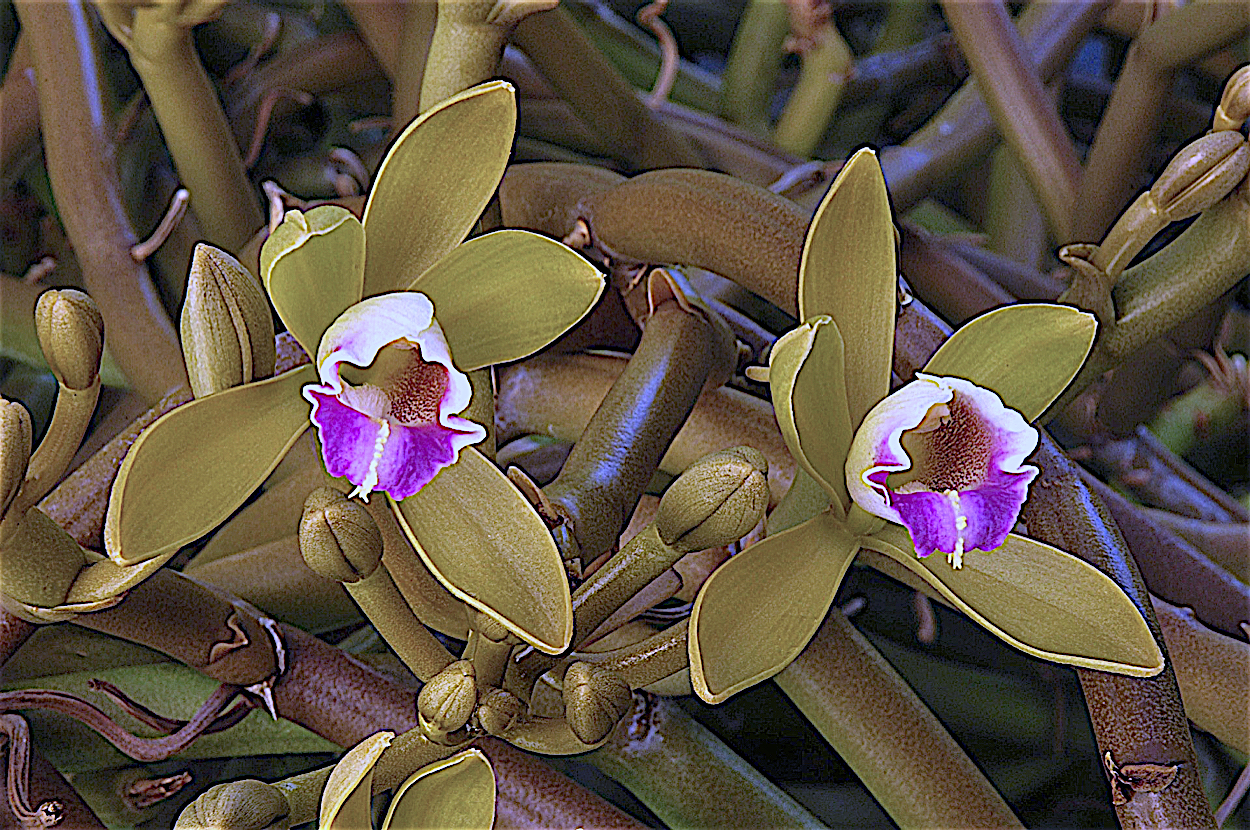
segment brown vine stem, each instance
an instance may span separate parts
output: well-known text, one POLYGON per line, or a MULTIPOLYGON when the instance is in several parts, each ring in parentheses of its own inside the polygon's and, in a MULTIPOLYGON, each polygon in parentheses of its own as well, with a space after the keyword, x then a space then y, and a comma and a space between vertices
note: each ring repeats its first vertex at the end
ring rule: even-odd
MULTIPOLYGON (((885 149, 880 156, 896 212, 906 211, 971 162, 984 156, 995 137, 994 122, 975 84, 967 82, 929 122, 900 145, 885 149)), ((1016 21, 1020 34, 1037 73, 1044 82, 1049 82, 1066 64, 1109 4, 1109 0, 1083 0, 1079 2, 1064 0, 1040 0, 1029 5, 1016 21)))
POLYGON ((1141 30, 1131 46, 1104 112, 1088 155, 1085 175, 1077 192, 1071 240, 1100 241, 1132 194, 1140 188, 1151 156, 1149 149, 1168 110, 1168 99, 1177 70, 1244 37, 1250 22, 1250 9, 1244 3, 1228 3, 1217 0, 1199 0, 1174 9, 1141 30))
POLYGON ((998 1, 971 3, 943 0, 942 7, 949 25, 960 45, 999 132, 1011 147, 1046 214, 1052 233, 1061 241, 1070 239, 1074 202, 1081 175, 1080 161, 1052 99, 1047 93, 1003 4, 998 1))
MULTIPOLYGON (((1146 789, 1132 792, 1114 806, 1123 827, 1216 827, 1197 773, 1197 763, 1175 673, 1170 662, 1161 674, 1147 679, 1077 669, 1100 750, 1121 767, 1132 764, 1179 765, 1171 782, 1157 791, 1146 789)), ((1043 470, 1033 485, 1021 516, 1033 537, 1073 553, 1099 568, 1121 587, 1141 611, 1165 656, 1167 649, 1142 577, 1111 515, 1101 500, 1084 485, 1075 467, 1046 436, 1032 460, 1043 470)))
POLYGON ((178 337, 160 302, 145 266, 131 259, 130 250, 137 239, 122 205, 118 173, 111 160, 113 130, 100 83, 88 16, 82 0, 51 3, 32 2, 17 4, 18 15, 31 46, 39 79, 39 101, 47 166, 59 210, 83 270, 83 279, 103 314, 112 353, 139 395, 154 402, 171 389, 187 383, 178 337))
POLYGON ((19 164, 30 158, 37 148, 39 133, 39 117, 38 100, 33 76, 30 71, 32 62, 28 38, 20 34, 9 60, 9 65, 0 89, 0 112, 4 112, 4 117, 0 122, 0 181, 10 181, 17 176, 19 164))
POLYGON ((594 46, 566 10, 558 8, 528 16, 514 30, 512 39, 587 125, 609 142, 614 154, 632 167, 643 169, 675 166, 702 167, 702 160, 685 138, 663 121, 645 105, 632 87, 594 46))

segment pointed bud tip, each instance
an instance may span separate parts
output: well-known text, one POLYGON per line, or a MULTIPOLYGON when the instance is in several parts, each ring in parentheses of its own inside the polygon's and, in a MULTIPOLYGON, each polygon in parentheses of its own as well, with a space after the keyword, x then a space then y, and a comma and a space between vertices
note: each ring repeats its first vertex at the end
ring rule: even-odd
POLYGON ((38 299, 35 310, 35 325, 41 348, 52 371, 62 385, 71 390, 83 390, 91 386, 98 378, 104 343, 103 318, 95 302, 86 293, 73 289, 54 289, 43 293, 38 299))
POLYGON ((760 521, 768 504, 767 461, 759 451, 749 447, 735 447, 708 455, 691 465, 668 489, 662 497, 655 523, 664 543, 680 550, 691 551, 721 546, 738 540, 760 521))
POLYGON ((371 575, 380 564, 383 550, 383 543, 380 530, 365 508, 332 488, 322 487, 312 492, 306 500, 299 530, 299 545, 305 561, 311 569, 324 577, 342 582, 354 583, 371 575))
POLYGON ((186 296, 181 315, 180 334, 193 392, 198 397, 271 376, 274 370, 275 357, 274 330, 269 305, 259 281, 236 259, 228 253, 205 243, 198 243, 195 249, 188 277, 186 296))

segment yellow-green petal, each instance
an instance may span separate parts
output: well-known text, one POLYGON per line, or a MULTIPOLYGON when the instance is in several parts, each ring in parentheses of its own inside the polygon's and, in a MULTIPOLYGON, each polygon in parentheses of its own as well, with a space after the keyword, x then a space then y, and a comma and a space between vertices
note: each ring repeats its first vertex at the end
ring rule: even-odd
POLYGON ((486 756, 479 749, 471 748, 420 769, 400 785, 388 809, 382 830, 419 830, 423 828, 445 828, 449 830, 490 830, 494 819, 496 788, 493 770, 486 756))
POLYGON ((858 548, 857 541, 833 514, 825 512, 791 529, 769 537, 734 556, 712 574, 701 589, 691 613, 688 644, 692 685, 699 696, 708 703, 717 703, 780 672, 800 653, 819 627, 858 548))
POLYGON ((165 554, 205 535, 231 515, 266 478, 309 424, 307 403, 299 396, 300 387, 317 379, 311 366, 304 366, 262 382, 237 387, 196 400, 167 413, 142 432, 123 461, 111 491, 104 533, 105 548, 110 558, 119 565, 131 565, 165 554))
POLYGON ((566 649, 571 641, 573 622, 571 596, 563 561, 547 527, 529 503, 493 463, 472 447, 462 450, 459 461, 443 470, 417 494, 392 505, 400 524, 427 567, 455 597, 494 618, 527 643, 544 652, 556 654, 566 649))
POLYGON ((323 205, 308 211, 291 210, 263 245, 260 258, 261 276, 271 301, 285 325, 307 353, 314 357, 323 332, 346 309, 361 300, 364 275, 365 240, 362 224, 350 212, 336 205, 323 205))
POLYGON ((327 780, 321 796, 318 826, 320 830, 368 830, 373 826, 370 808, 373 771, 375 765, 394 737, 394 733, 384 731, 373 734, 348 751, 335 766, 327 780))
POLYGON ((601 275, 589 262, 560 242, 523 230, 501 230, 468 241, 437 262, 407 288, 425 293, 434 303, 435 316, 443 330, 457 367, 467 372, 488 365, 516 360, 542 349, 582 319, 596 303, 605 285, 601 275))
POLYGON ((364 212, 367 241, 365 296, 401 290, 461 242, 472 228, 497 188, 510 154, 516 122, 516 107, 513 86, 501 80, 479 84, 446 100, 421 115, 398 136, 379 169, 364 212))
POLYGON ((849 500, 844 479, 845 460, 853 435, 846 399, 846 380, 844 368, 844 344, 837 325, 827 316, 819 316, 790 331, 776 342, 770 355, 769 380, 775 413, 783 438, 796 461, 826 492, 836 514, 842 518, 849 500))
POLYGON ((1136 676, 1153 676, 1162 670, 1165 660, 1141 614, 1122 590, 1109 578, 1087 563, 1059 549, 1012 533, 1001 547, 988 554, 975 551, 964 556, 962 569, 953 569, 942 556, 916 557, 906 529, 889 524, 873 536, 861 539, 863 545, 890 556, 921 577, 972 619, 1008 643, 1033 656, 1075 666, 1136 676))
POLYGON ((798 300, 801 321, 825 314, 835 319, 845 345, 845 365, 853 368, 845 380, 851 426, 857 427, 866 412, 889 392, 897 293, 896 244, 887 191, 879 163, 871 149, 861 149, 847 161, 818 208, 807 235, 800 266, 798 300))
POLYGON ((960 377, 997 393, 1006 405, 1022 413, 1029 422, 1039 417, 1067 386, 1083 364, 1094 342, 1097 326, 1095 316, 1068 306, 1052 304, 1019 304, 999 308, 977 317, 960 328, 935 353, 923 370, 926 374, 960 377))

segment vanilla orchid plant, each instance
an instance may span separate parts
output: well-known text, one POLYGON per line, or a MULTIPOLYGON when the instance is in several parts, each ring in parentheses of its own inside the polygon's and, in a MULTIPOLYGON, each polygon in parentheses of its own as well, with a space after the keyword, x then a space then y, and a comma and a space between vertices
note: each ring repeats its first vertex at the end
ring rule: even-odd
POLYGON ((852 157, 830 189, 807 234, 799 279, 800 325, 775 342, 766 373, 781 434, 798 467, 792 489, 769 521, 770 536, 733 557, 706 581, 693 607, 688 639, 693 687, 703 699, 716 703, 778 672, 797 656, 822 622, 851 561, 861 549, 881 554, 931 585, 946 600, 1006 642, 1042 659, 1145 677, 1162 671, 1163 657, 1139 611, 1111 579, 1078 558, 1013 531, 1037 468, 1025 462, 1040 440, 1030 423, 1062 392, 1086 359, 1097 331, 1094 316, 1066 306, 1043 304, 1008 305, 972 320, 952 335, 914 379, 890 393, 897 282, 894 232, 883 178, 874 154, 865 149, 852 157))

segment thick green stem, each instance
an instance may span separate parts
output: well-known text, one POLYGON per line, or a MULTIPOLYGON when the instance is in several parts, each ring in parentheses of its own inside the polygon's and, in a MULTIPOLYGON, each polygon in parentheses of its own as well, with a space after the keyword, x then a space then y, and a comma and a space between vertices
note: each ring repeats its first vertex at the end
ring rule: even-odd
POLYGON ((573 539, 584 562, 588 562, 615 545, 644 489, 672 441, 690 413, 709 374, 724 356, 717 353, 718 335, 714 325, 701 312, 684 310, 676 301, 666 301, 651 315, 637 350, 578 440, 558 477, 544 489, 548 497, 571 523, 573 539))
POLYGON ((726 119, 760 135, 766 135, 769 129, 771 104, 783 54, 783 43, 791 28, 787 5, 771 0, 751 0, 738 24, 722 78, 720 113, 726 119))
POLYGON ((835 607, 809 645, 791 665, 776 677, 776 682, 860 778, 893 820, 902 828, 954 827, 1019 827, 1020 822, 1002 798, 927 707, 877 651, 835 607))
POLYGON ((191 203, 209 242, 236 253, 265 222, 255 191, 247 177, 242 158, 215 91, 195 51, 190 24, 170 19, 168 7, 139 7, 134 10, 129 35, 123 42, 131 57, 132 64, 143 83, 179 175, 191 195, 191 203))
POLYGON ((1099 338, 1094 351, 1079 375, 1048 412, 1055 415, 1090 384, 1152 340, 1164 334, 1221 296, 1250 272, 1250 188, 1244 183, 1228 196, 1202 214, 1178 237, 1157 253, 1125 271, 1112 294, 1118 316, 1115 327, 1099 338))
POLYGON ((1012 148, 1045 212, 1050 226, 1057 239, 1070 239, 1073 204, 1081 173, 1080 161, 1051 98, 1047 93, 1002 2, 963 3, 944 0, 943 9, 948 22, 961 47, 1000 133, 1012 148))
POLYGON ((712 733, 671 702, 647 694, 635 695, 633 716, 627 715, 604 746, 585 756, 586 760, 623 784, 669 826, 717 828, 742 827, 823 827, 815 817, 742 759, 712 733))
MULTIPOLYGON (((486 21, 487 17, 495 5, 495 0, 441 0, 437 7, 437 13, 421 80, 420 109, 424 111, 451 96, 491 77, 497 72, 507 34, 507 28, 486 21)), ((405 36, 411 23, 415 28, 428 25, 428 20, 421 16, 414 18, 414 11, 405 17, 405 36)), ((401 45, 400 54, 402 60, 406 50, 416 48, 419 44, 401 45)))
POLYGON ((109 123, 88 16, 82 0, 52 3, 30 2, 18 4, 19 16, 31 47, 39 80, 39 100, 46 159, 58 208, 83 271, 84 282, 101 309, 111 351, 137 392, 148 401, 156 401, 172 388, 187 384, 178 336, 159 301, 145 265, 134 260, 129 251, 137 240, 122 205, 117 170, 112 160, 113 126, 109 123))
POLYGON ((839 104, 847 80, 851 74, 854 60, 850 47, 831 21, 816 34, 816 42, 802 54, 801 72, 775 128, 773 137, 776 144, 783 149, 803 157, 811 156, 819 145, 839 104))

